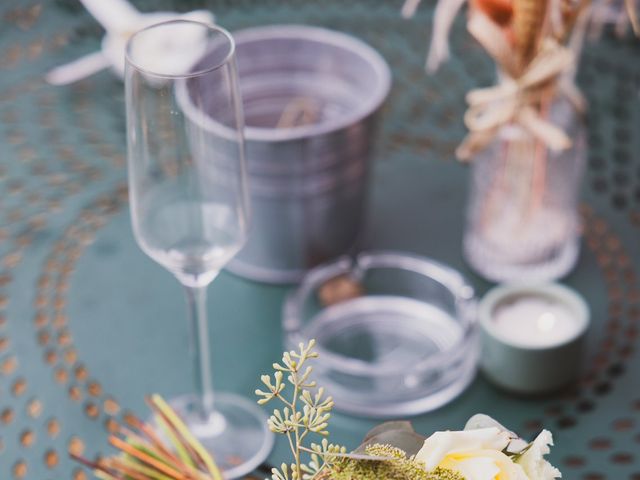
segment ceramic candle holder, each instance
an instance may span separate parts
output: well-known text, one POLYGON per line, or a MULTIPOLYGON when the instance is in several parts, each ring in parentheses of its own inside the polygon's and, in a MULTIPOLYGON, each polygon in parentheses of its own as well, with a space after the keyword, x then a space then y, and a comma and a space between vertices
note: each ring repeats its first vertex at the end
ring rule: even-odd
POLYGON ((551 284, 510 285, 499 286, 490 291, 482 300, 479 307, 479 321, 481 329, 482 345, 481 368, 488 379, 499 387, 516 393, 532 395, 552 392, 566 385, 577 378, 580 370, 584 340, 589 323, 589 309, 582 297, 572 290, 562 285, 551 284))

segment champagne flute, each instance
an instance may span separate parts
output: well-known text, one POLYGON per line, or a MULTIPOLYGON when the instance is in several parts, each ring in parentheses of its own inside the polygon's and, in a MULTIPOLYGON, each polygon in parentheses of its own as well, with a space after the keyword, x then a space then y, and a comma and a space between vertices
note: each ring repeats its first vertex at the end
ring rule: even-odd
POLYGON ((264 414, 253 402, 233 395, 214 395, 212 386, 206 305, 206 290, 225 264, 239 251, 246 239, 249 220, 249 210, 241 101, 239 94, 233 38, 221 28, 189 20, 173 20, 148 27, 134 34, 127 45, 125 74, 130 208, 134 235, 139 246, 147 255, 173 273, 186 290, 191 321, 192 344, 198 392, 169 401, 194 434, 213 455, 227 478, 236 478, 250 472, 266 458, 273 444, 272 434, 268 431, 264 414))

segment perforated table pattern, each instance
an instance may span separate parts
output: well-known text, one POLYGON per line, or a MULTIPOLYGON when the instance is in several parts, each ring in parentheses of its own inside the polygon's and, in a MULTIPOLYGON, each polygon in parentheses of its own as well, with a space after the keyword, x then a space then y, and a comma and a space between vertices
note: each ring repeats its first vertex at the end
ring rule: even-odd
MULTIPOLYGON (((0 479, 83 479, 91 476, 67 458, 70 450, 90 457, 107 453, 106 435, 129 411, 144 415, 144 395, 153 391, 169 396, 192 389, 182 291, 170 275, 138 251, 131 236, 127 210, 123 93, 122 83, 107 71, 70 87, 51 87, 42 80, 47 69, 98 49, 102 30, 75 0, 6 0, 0 4, 0 316, 0 479)), ((640 361, 638 354, 640 319, 640 96, 640 41, 606 35, 586 48, 578 79, 592 105, 588 116, 590 149, 584 193, 585 246, 577 268, 565 281, 584 294, 591 307, 594 324, 589 337, 589 353, 579 385, 549 399, 519 399, 498 391, 480 377, 459 399, 439 411, 413 419, 417 429, 425 434, 437 429, 461 427, 469 416, 482 410, 529 437, 545 426, 557 434, 553 460, 570 480, 640 479, 640 361)), ((432 10, 427 4, 410 22, 399 18, 401 0, 295 0, 153 1, 135 2, 143 10, 211 8, 223 26, 232 29, 266 23, 310 23, 358 35, 380 51, 392 67, 394 86, 385 111, 374 172, 365 242, 368 247, 408 250, 434 257, 466 272, 481 294, 490 286, 469 272, 462 261, 460 245, 468 170, 454 161, 452 151, 463 135, 464 92, 474 86, 490 84, 494 67, 465 32, 460 20, 452 35, 453 58, 436 76, 427 76, 422 69, 432 10)), ((277 358, 281 349, 280 306, 287 289, 258 285, 224 273, 211 287, 210 306, 216 387, 251 395, 260 374, 277 358)), ((331 438, 353 448, 373 422, 335 414, 331 438)), ((279 443, 269 461, 279 463, 286 457, 286 446, 279 443)))

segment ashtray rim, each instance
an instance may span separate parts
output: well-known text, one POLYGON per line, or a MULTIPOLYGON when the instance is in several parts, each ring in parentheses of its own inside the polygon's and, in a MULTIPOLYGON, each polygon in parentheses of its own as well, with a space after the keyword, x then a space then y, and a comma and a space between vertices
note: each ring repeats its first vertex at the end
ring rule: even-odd
MULTIPOLYGON (((297 288, 290 292, 285 301, 283 309, 283 331, 288 344, 295 345, 306 340, 301 336, 300 313, 303 304, 313 290, 324 281, 349 272, 355 278, 361 277, 369 268, 393 268, 413 272, 431 278, 451 292, 460 313, 457 318, 464 332, 457 342, 445 349, 431 355, 415 367, 415 372, 419 373, 444 363, 455 357, 477 337, 477 327, 476 302, 474 290, 461 273, 454 269, 430 258, 408 253, 385 250, 363 252, 354 257, 344 256, 330 263, 318 266, 307 273, 297 288)), ((319 344, 316 348, 324 360, 333 365, 340 365, 342 373, 375 377, 387 376, 391 373, 387 370, 376 370, 359 366, 357 362, 351 362, 349 358, 328 351, 319 344)))

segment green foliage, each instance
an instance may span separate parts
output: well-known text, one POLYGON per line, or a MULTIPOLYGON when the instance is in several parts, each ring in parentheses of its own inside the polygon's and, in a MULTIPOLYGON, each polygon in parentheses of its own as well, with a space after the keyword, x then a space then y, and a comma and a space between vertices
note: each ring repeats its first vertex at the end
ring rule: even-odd
POLYGON ((311 480, 317 478, 331 462, 335 454, 346 453, 346 448, 331 444, 324 438, 319 444, 311 443, 307 448, 304 442, 311 433, 326 437, 329 433, 327 428, 334 402, 330 396, 325 396, 323 388, 318 388, 316 392, 311 391, 316 388, 316 382, 309 379, 313 369, 306 363, 319 356, 313 349, 316 341, 312 340, 306 346, 300 343, 298 351, 284 352, 281 363, 273 363, 274 376, 264 375, 260 378, 267 390, 258 389, 254 392, 261 398, 257 401, 261 405, 277 400, 283 405, 283 409, 275 409, 268 422, 269 427, 272 432, 286 436, 294 458, 294 463, 288 465, 284 463, 278 468, 272 470, 272 480, 311 480), (309 463, 302 462, 303 452, 309 453, 309 463))

